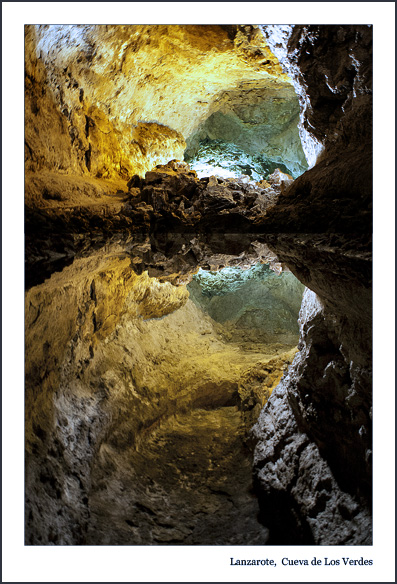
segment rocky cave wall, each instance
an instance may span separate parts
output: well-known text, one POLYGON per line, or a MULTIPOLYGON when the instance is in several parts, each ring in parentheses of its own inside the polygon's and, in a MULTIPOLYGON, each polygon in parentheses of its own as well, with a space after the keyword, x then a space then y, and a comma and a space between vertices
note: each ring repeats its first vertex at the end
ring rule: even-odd
POLYGON ((277 275, 267 264, 258 264, 247 270, 230 267, 214 273, 201 270, 194 277, 188 288, 191 300, 215 321, 221 323, 227 323, 230 334, 240 339, 244 338, 247 331, 251 336, 254 330, 255 339, 262 342, 282 342, 293 345, 299 330, 296 316, 299 312, 304 287, 291 273, 286 271, 277 275))
MULTIPOLYGON (((196 412, 228 411, 243 408, 245 426, 239 431, 248 432, 262 405, 282 376, 296 351, 297 333, 290 332, 288 343, 265 344, 260 349, 252 330, 250 348, 246 351, 247 339, 236 338, 230 343, 228 328, 215 322, 192 302, 185 287, 161 283, 144 273, 138 277, 131 269, 129 258, 120 259, 113 251, 106 256, 102 251, 77 261, 40 285, 32 287, 26 294, 26 460, 27 544, 131 544, 167 543, 172 537, 175 543, 221 543, 219 534, 186 541, 180 531, 183 519, 174 527, 167 514, 178 518, 181 501, 189 508, 189 498, 183 490, 176 502, 172 501, 173 489, 166 490, 167 482, 161 481, 165 491, 161 502, 152 477, 147 487, 142 486, 149 463, 144 454, 148 442, 169 425, 173 433, 185 416, 191 424, 196 412), (141 509, 156 509, 156 520, 148 534, 147 513, 141 509), (118 488, 127 481, 128 487, 123 495, 118 488)), ((211 499, 208 492, 193 515, 208 514, 211 499)), ((230 440, 239 428, 230 426, 230 440)), ((204 425, 201 443, 207 448, 204 425)), ((161 469, 166 463, 161 457, 156 465, 161 469)), ((237 541, 242 543, 249 534, 242 533, 237 541)), ((188 516, 197 530, 200 523, 188 516)), ((191 466, 197 463, 198 458, 191 457, 191 466)), ((197 479, 193 489, 201 491, 197 479)), ((286 318, 284 325, 289 330, 290 324, 286 318)), ((256 523, 254 507, 251 518, 256 523)), ((171 452, 176 450, 171 441, 171 452)), ((187 442, 186 430, 182 435, 187 442)))
POLYGON ((182 159, 187 139, 216 111, 230 108, 237 94, 244 102, 246 122, 250 122, 250 106, 258 102, 258 92, 274 96, 274 91, 281 88, 294 103, 297 116, 296 97, 288 77, 283 74, 277 60, 270 51, 258 27, 183 26, 175 25, 125 26, 42 25, 25 27, 27 90, 25 143, 27 170, 52 170, 96 176, 129 178, 134 172, 143 176, 146 171, 173 158, 182 159))
MULTIPOLYGON (((371 543, 371 286, 372 178, 371 27, 360 26, 222 27, 168 26, 142 27, 26 27, 26 207, 28 292, 26 297, 27 543, 87 543, 93 464, 106 466, 121 444, 135 444, 137 435, 174 411, 175 389, 171 381, 168 396, 159 396, 145 368, 145 337, 158 344, 149 319, 169 313, 177 322, 187 309, 201 343, 205 337, 199 327, 214 327, 198 317, 181 284, 200 266, 209 269, 262 262, 286 266, 308 288, 301 309, 299 351, 289 371, 269 399, 254 428, 254 478, 263 522, 270 530, 270 543, 362 544, 371 543), (216 100, 227 91, 241 99, 248 84, 254 94, 291 86, 289 75, 300 101, 300 136, 310 169, 293 182, 286 178, 261 185, 248 185, 246 181, 199 180, 181 164, 150 171, 154 166, 183 156, 187 141, 217 110, 216 100), (132 350, 117 337, 128 335, 136 340, 132 350), (48 263, 48 270, 33 278, 43 259, 48 263), (140 380, 131 379, 131 372, 142 368, 140 380), (57 268, 75 262, 43 283, 57 268), (138 413, 132 428, 130 410, 138 413), (164 282, 150 280, 145 271, 164 282)), ((221 403, 232 404, 244 369, 236 366, 230 385, 217 383, 221 403)), ((158 376, 166 377, 159 346, 149 359, 159 362, 158 376)), ((248 392, 254 384, 248 373, 243 384, 248 392)), ((192 395, 176 401, 186 408, 192 395)), ((181 374, 173 370, 170 380, 181 374)), ((166 345, 166 330, 160 336, 166 345)))
POLYGON ((188 137, 185 156, 188 161, 195 155, 201 142, 207 140, 219 140, 239 146, 249 155, 259 158, 270 160, 276 164, 285 166, 294 177, 298 176, 307 169, 306 159, 301 144, 297 128, 299 117, 299 104, 293 87, 286 84, 276 83, 271 87, 260 89, 250 87, 237 90, 229 90, 220 95, 218 101, 217 110, 201 123, 195 132, 188 137))
MULTIPOLYGON (((372 235, 372 27, 307 27, 263 28, 265 35, 298 89, 301 103, 301 134, 311 136, 306 149, 313 151, 315 144, 321 144, 321 155, 314 167, 296 180, 269 213, 275 221, 283 217, 285 226, 298 232, 300 236, 275 235, 273 242, 278 256, 312 292, 306 294, 302 307, 300 350, 286 380, 281 384, 262 413, 255 430, 259 440, 255 457, 256 479, 266 509, 278 500, 277 509, 288 500, 286 523, 290 522, 292 533, 297 529, 303 542, 324 543, 371 543, 372 427, 372 332, 371 257, 372 235), (284 409, 284 424, 274 418, 284 409), (356 503, 345 505, 346 492, 356 503), (352 521, 346 529, 345 517, 352 521)), ((275 541, 279 541, 280 513, 273 517, 275 541)))

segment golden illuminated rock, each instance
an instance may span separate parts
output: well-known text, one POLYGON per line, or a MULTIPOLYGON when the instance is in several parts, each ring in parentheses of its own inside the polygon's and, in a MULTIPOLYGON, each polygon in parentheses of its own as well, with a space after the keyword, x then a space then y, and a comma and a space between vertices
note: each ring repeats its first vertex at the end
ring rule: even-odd
POLYGON ((26 27, 26 67, 27 77, 26 126, 26 149, 27 169, 37 170, 43 168, 66 172, 88 173, 100 177, 128 176, 134 173, 142 174, 157 164, 164 163, 173 158, 182 159, 186 140, 211 114, 244 93, 246 103, 258 96, 248 90, 272 90, 287 87, 294 94, 291 84, 268 47, 264 37, 257 27, 235 27, 184 25, 133 25, 129 26, 87 25, 43 25, 26 27))
MULTIPOLYGON (((75 260, 73 264, 40 285, 32 288, 26 294, 26 427, 27 451, 32 454, 41 444, 57 440, 68 443, 75 423, 80 420, 82 445, 86 442, 88 407, 94 410, 102 426, 91 433, 91 441, 103 442, 102 431, 107 432, 109 444, 121 449, 137 444, 161 422, 178 413, 198 408, 213 408, 236 405, 240 402, 239 381, 252 366, 263 367, 277 355, 278 368, 285 359, 282 346, 257 345, 246 350, 243 344, 225 342, 221 324, 216 323, 190 300, 185 286, 176 287, 167 282, 162 283, 145 273, 138 275, 132 271, 130 259, 97 254, 85 259, 75 260)), ((263 402, 262 396, 257 395, 254 404, 263 402)))
POLYGON ((106 340, 114 331, 123 314, 128 314, 130 318, 159 318, 181 307, 188 300, 188 293, 184 287, 177 288, 168 283, 161 284, 144 273, 138 277, 131 269, 129 259, 101 258, 101 256, 79 261, 59 274, 54 274, 51 279, 40 286, 32 288, 26 295, 26 369, 28 386, 35 386, 36 390, 29 392, 26 406, 29 426, 35 423, 34 416, 42 417, 41 408, 51 408, 52 395, 65 373, 64 365, 69 359, 75 367, 74 361, 89 362, 99 342, 106 340), (43 382, 40 392, 37 384, 43 382), (35 408, 35 415, 30 409, 35 408))

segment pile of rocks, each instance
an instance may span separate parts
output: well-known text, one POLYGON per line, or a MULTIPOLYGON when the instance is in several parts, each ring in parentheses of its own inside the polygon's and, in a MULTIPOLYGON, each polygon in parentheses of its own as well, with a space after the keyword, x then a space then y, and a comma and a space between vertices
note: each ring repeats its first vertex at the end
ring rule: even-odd
MULTIPOLYGON (((27 205, 25 213, 27 286, 38 284, 53 271, 64 268, 76 255, 86 255, 108 243, 127 243, 138 271, 152 267, 165 275, 177 272, 185 273, 185 261, 173 262, 172 268, 164 271, 164 266, 155 254, 169 255, 170 240, 180 239, 173 247, 173 258, 180 250, 185 257, 192 248, 192 241, 199 239, 201 260, 208 262, 208 257, 216 253, 227 253, 225 234, 239 234, 234 245, 237 255, 249 251, 254 254, 257 261, 261 259, 251 248, 252 234, 263 230, 261 226, 266 219, 266 211, 272 207, 286 186, 292 182, 292 178, 277 169, 269 178, 269 182, 253 183, 247 177, 224 179, 214 176, 199 179, 186 163, 174 160, 164 165, 158 165, 143 178, 134 174, 127 183, 128 192, 118 193, 112 198, 90 204, 66 206, 64 201, 59 206, 41 207, 27 205), (216 241, 208 241, 214 233, 216 241), (141 246, 150 240, 150 246, 141 246)), ((190 267, 196 262, 186 262, 190 267)))

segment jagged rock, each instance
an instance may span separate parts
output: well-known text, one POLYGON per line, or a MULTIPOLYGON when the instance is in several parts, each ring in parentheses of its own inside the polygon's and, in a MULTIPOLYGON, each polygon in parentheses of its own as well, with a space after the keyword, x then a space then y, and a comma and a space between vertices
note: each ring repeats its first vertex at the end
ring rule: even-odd
POLYGON ((289 366, 292 362, 297 350, 298 349, 294 348, 291 350, 280 354, 266 363, 258 363, 244 374, 239 382, 239 386, 238 390, 244 415, 245 425, 250 428, 255 424, 262 409, 269 399, 273 390, 279 383, 286 374, 289 366))
MULTIPOLYGON (((171 25, 31 25, 25 28, 27 88, 26 101, 26 163, 29 170, 37 171, 43 168, 104 177, 121 177, 125 179, 135 173, 143 177, 146 171, 173 158, 182 159, 187 139, 214 112, 234 102, 236 93, 243 96, 245 107, 252 101, 252 115, 255 116, 259 90, 263 96, 274 96, 274 83, 286 93, 287 109, 294 109, 297 117, 298 105, 290 81, 269 49, 258 27, 250 32, 241 27, 234 36, 220 26, 171 25), (242 85, 255 83, 256 91, 244 91, 242 85)), ((299 142, 295 128, 297 147, 299 142)))
MULTIPOLYGON (((97 249, 110 241, 119 242, 152 237, 152 253, 164 252, 169 243, 161 244, 159 233, 180 233, 183 240, 180 245, 190 246, 192 232, 199 233, 211 225, 215 225, 214 230, 222 233, 210 244, 207 256, 215 255, 214 247, 227 249, 227 242, 224 238, 225 231, 245 233, 257 232, 256 222, 276 201, 282 189, 279 183, 263 188, 258 185, 246 183, 242 178, 224 180, 213 177, 199 179, 186 163, 173 160, 146 173, 145 178, 134 175, 127 184, 128 192, 120 190, 114 195, 103 194, 103 183, 86 184, 94 191, 95 201, 87 196, 83 204, 76 205, 76 193, 84 189, 86 179, 74 182, 69 178, 69 189, 64 191, 62 199, 57 208, 58 198, 52 194, 51 206, 46 206, 47 192, 57 193, 62 189, 60 179, 49 181, 34 178, 34 201, 27 198, 25 227, 27 286, 37 283, 54 269, 69 263, 77 253, 87 255, 90 249, 97 249)), ((175 260, 167 271, 164 263, 163 276, 178 272, 182 275, 193 269, 192 259, 187 265, 183 259, 188 253, 181 253, 179 263, 173 252, 175 260)), ((251 243, 255 241, 255 236, 249 236, 246 240, 240 238, 238 254, 248 252, 259 261, 260 257, 253 254, 251 243)), ((146 253, 141 259, 142 270, 151 266, 146 253)))
POLYGON ((301 138, 309 161, 318 163, 294 182, 277 200, 266 216, 267 225, 285 223, 284 234, 268 236, 267 243, 299 279, 314 292, 307 293, 301 314, 301 336, 298 353, 287 377, 273 393, 255 428, 259 441, 256 452, 257 489, 264 514, 272 518, 274 541, 287 543, 279 527, 285 521, 296 540, 308 543, 371 544, 371 314, 371 175, 372 171, 371 132, 371 31, 369 27, 264 27, 269 42, 292 77, 301 103, 301 138), (316 486, 321 483, 323 476, 328 488, 316 486), (331 429, 331 424, 341 429, 337 433, 331 429))
POLYGON ((129 191, 130 193, 131 191, 131 189, 140 188, 142 184, 142 180, 140 176, 135 174, 135 175, 132 176, 127 183, 127 187, 129 191))
POLYGON ((320 25, 298 26, 265 25, 261 27, 272 50, 292 80, 300 102, 300 118, 299 130, 303 147, 310 167, 314 166, 319 155, 344 136, 344 145, 360 145, 364 142, 371 143, 372 73, 372 30, 370 26, 324 26, 320 25))
POLYGON ((293 177, 289 174, 283 173, 277 168, 267 179, 271 186, 272 185, 279 185, 284 184, 285 186, 289 186, 291 185, 293 181, 293 177))
POLYGON ((346 401, 355 383, 348 375, 349 364, 327 337, 329 333, 323 308, 313 292, 306 290, 300 315, 301 332, 299 350, 287 375, 270 397, 253 430, 257 443, 254 458, 254 470, 262 513, 270 529, 270 543, 278 544, 298 541, 305 544, 360 545, 370 544, 372 525, 370 503, 365 494, 365 483, 357 482, 357 476, 364 477, 357 458, 357 441, 360 436, 363 455, 370 447, 367 434, 370 422, 369 417, 361 412, 359 421, 352 408, 347 426, 341 426, 344 416, 341 411, 347 406, 346 401), (356 487, 352 488, 351 479, 354 475, 356 487), (360 423, 366 431, 359 432, 360 423), (338 425, 338 437, 333 431, 338 425), (343 446, 338 438, 342 436, 343 446), (306 377, 309 368, 310 378, 306 377))
POLYGON ((258 264, 244 271, 239 268, 228 267, 216 273, 200 270, 193 278, 188 287, 191 299, 217 322, 227 323, 229 338, 240 339, 240 343, 245 338, 266 343, 281 342, 293 345, 298 331, 296 316, 298 314, 304 288, 291 273, 286 272, 277 274, 265 264, 258 264))

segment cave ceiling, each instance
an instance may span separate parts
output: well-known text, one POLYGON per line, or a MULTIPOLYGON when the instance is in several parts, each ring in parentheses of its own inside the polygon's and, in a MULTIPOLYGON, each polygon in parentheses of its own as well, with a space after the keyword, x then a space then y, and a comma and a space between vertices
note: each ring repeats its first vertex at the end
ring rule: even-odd
MULTIPOLYGON (((157 164, 164 163, 173 158, 183 159, 187 140, 191 151, 199 136, 208 133, 205 122, 210 121, 212 139, 221 137, 244 146, 248 152, 264 153, 268 150, 280 162, 284 152, 291 159, 291 141, 297 151, 292 159, 302 171, 306 164, 296 128, 299 111, 298 101, 290 78, 283 73, 278 61, 270 50, 263 34, 257 26, 138 25, 124 26, 102 25, 39 25, 27 27, 26 36, 28 82, 39 82, 48 99, 47 112, 40 111, 48 120, 46 142, 34 130, 37 125, 37 105, 39 97, 32 93, 30 106, 33 116, 27 116, 25 137, 32 170, 49 167, 51 160, 47 151, 60 150, 60 143, 56 144, 56 133, 63 132, 67 152, 58 158, 58 168, 66 172, 89 173, 99 177, 125 177, 134 172, 142 175, 157 164), (213 114, 218 114, 217 129, 211 121, 213 114)), ((41 111, 46 103, 41 99, 41 111)))

